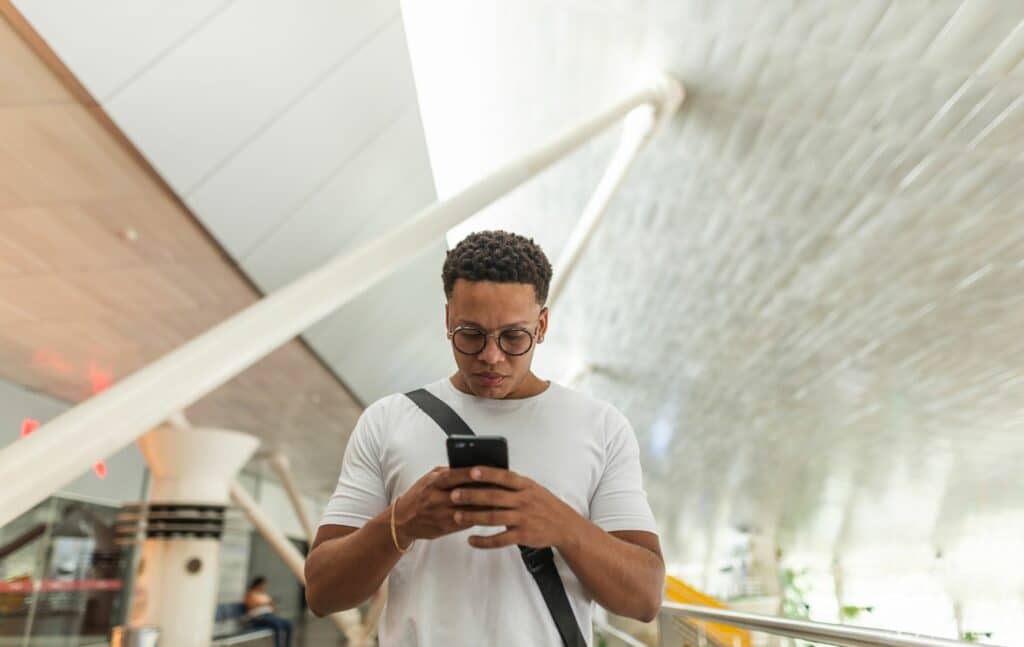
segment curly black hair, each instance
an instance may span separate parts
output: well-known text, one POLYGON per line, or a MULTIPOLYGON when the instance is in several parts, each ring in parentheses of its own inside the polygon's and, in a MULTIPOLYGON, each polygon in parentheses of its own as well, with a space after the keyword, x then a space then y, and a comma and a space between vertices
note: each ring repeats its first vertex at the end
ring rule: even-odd
POLYGON ((446 297, 451 298, 455 282, 459 279, 471 281, 490 281, 500 283, 520 283, 533 285, 537 302, 542 306, 546 302, 552 271, 551 265, 541 248, 531 239, 509 232, 497 230, 477 232, 469 235, 447 253, 442 272, 442 278, 446 297))

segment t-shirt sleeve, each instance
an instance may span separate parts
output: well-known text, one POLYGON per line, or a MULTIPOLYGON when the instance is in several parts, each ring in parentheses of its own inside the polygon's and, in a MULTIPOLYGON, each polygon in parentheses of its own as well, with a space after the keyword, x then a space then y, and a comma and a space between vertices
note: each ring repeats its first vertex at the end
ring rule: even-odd
POLYGON ((344 454, 341 472, 336 489, 327 504, 319 525, 333 524, 360 528, 386 508, 388 504, 380 458, 380 407, 371 405, 360 417, 349 439, 344 454))
POLYGON ((630 530, 657 533, 657 527, 643 486, 638 444, 634 431, 624 416, 613 410, 608 414, 606 444, 606 457, 604 469, 592 498, 590 506, 590 519, 597 525, 607 532, 630 530))

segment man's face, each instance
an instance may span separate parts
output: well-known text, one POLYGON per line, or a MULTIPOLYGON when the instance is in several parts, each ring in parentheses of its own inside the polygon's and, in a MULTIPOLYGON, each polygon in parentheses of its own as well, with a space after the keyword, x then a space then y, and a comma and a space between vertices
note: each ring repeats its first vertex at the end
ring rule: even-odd
POLYGON ((514 356, 502 351, 495 337, 488 337, 483 350, 475 355, 464 354, 453 347, 454 356, 464 385, 476 396, 499 399, 518 396, 530 371, 533 354, 537 344, 542 340, 547 328, 547 311, 537 303, 533 285, 516 283, 472 282, 460 279, 455 282, 446 308, 447 330, 452 331, 461 326, 470 326, 496 335, 506 329, 525 329, 534 335, 535 344, 526 354, 514 356))

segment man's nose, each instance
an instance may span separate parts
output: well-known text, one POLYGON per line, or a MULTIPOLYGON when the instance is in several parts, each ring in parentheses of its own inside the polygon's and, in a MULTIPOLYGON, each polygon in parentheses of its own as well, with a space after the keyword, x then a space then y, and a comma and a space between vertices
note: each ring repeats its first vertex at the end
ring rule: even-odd
POLYGON ((501 349, 496 338, 488 335, 484 348, 478 356, 480 360, 490 364, 497 364, 505 358, 505 354, 501 349))

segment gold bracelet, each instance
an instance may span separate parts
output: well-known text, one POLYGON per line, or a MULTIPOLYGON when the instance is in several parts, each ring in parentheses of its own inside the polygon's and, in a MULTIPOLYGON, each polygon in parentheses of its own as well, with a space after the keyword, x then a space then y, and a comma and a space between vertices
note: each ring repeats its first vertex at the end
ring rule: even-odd
POLYGON ((399 544, 397 536, 396 525, 396 518, 395 518, 398 499, 396 499, 391 508, 390 517, 390 530, 394 545, 397 550, 400 554, 406 554, 414 542, 410 542, 409 546, 403 549, 399 544))

